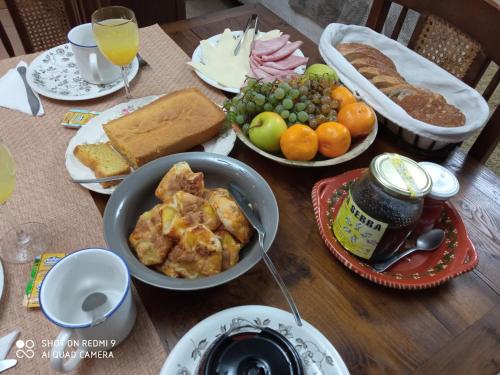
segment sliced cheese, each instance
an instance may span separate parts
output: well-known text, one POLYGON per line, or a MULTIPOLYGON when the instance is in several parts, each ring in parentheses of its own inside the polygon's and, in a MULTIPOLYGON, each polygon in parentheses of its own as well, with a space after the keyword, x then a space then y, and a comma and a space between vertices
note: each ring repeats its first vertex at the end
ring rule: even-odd
POLYGON ((246 77, 246 74, 248 74, 248 70, 242 66, 238 66, 227 62, 228 61, 221 61, 220 64, 216 64, 206 65, 200 63, 194 62, 187 63, 192 66, 203 74, 224 86, 233 88, 234 87, 238 88, 242 86, 246 77))
POLYGON ((234 57, 234 51, 240 39, 235 39, 232 34, 230 29, 225 29, 216 46, 205 40, 200 42, 202 57, 202 63, 194 62, 189 62, 190 65, 203 74, 222 85, 233 88, 237 88, 241 87, 250 71, 249 57, 251 48, 251 44, 254 31, 253 28, 249 31, 240 48, 238 55, 234 57))
POLYGON ((276 38, 282 35, 282 32, 279 30, 275 29, 264 33, 259 33, 259 35, 255 38, 263 41, 276 38))

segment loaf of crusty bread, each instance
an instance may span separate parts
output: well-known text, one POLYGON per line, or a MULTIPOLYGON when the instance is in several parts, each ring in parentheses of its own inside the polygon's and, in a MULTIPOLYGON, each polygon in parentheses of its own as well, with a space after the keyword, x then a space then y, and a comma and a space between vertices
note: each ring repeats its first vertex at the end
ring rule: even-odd
MULTIPOLYGON (((130 173, 130 167, 122 156, 113 149, 109 143, 99 143, 95 144, 84 144, 76 146, 73 152, 76 157, 86 166, 92 169, 97 178, 116 176, 130 173)), ((110 182, 102 182, 101 184, 105 189, 117 184, 121 181, 114 181, 110 182)))
POLYGON ((136 168, 154 159, 170 154, 188 150, 215 137, 220 131, 225 118, 225 114, 220 107, 215 104, 207 97, 194 87, 170 93, 131 113, 105 124, 103 128, 114 148, 127 159, 130 165, 136 168))
POLYGON ((336 45, 336 48, 360 73, 370 81, 386 95, 405 110, 412 117, 429 124, 445 127, 457 127, 465 124, 465 116, 459 109, 448 103, 442 95, 435 93, 430 90, 407 83, 405 79, 399 74, 393 61, 387 56, 380 51, 370 46, 360 43, 341 43, 336 45))

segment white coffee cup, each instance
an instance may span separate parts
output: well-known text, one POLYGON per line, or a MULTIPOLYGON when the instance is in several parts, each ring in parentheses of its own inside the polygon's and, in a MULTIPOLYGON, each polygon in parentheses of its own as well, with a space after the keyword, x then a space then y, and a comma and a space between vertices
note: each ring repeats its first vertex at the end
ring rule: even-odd
POLYGON ((120 67, 114 65, 104 57, 98 48, 93 34, 91 22, 74 27, 68 32, 68 38, 78 66, 80 73, 85 80, 93 84, 106 84, 115 81, 121 77, 120 67))
POLYGON ((54 369, 61 372, 69 372, 75 369, 82 359, 94 356, 100 358, 110 355, 106 351, 114 348, 128 336, 134 326, 136 315, 136 309, 131 294, 131 282, 128 269, 123 259, 109 250, 97 248, 88 248, 71 253, 58 262, 47 274, 42 283, 39 296, 41 309, 47 318, 53 323, 63 328, 53 343, 50 355, 51 364, 54 369), (99 292, 105 294, 107 298, 106 302, 92 313, 83 311, 82 304, 86 297, 95 292, 99 292), (98 317, 106 318, 102 322, 92 327, 93 313, 98 317))

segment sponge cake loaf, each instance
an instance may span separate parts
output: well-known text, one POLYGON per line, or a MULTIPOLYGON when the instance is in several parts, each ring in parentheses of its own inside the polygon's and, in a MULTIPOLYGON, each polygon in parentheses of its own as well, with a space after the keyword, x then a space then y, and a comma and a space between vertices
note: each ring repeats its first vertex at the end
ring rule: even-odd
POLYGON ((214 103, 197 89, 191 88, 170 93, 131 113, 108 123, 103 126, 105 132, 114 148, 127 159, 130 165, 136 168, 154 159, 170 154, 188 150, 215 137, 219 132, 225 119, 225 115, 221 108, 214 103))

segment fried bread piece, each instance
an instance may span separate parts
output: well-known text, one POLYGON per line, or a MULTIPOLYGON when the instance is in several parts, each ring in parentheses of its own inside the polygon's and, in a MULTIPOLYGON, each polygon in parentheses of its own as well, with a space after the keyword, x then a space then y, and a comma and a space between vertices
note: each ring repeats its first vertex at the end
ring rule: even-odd
POLYGON ((177 192, 181 190, 197 196, 202 196, 204 191, 204 177, 202 172, 194 173, 187 162, 181 162, 174 164, 161 180, 155 192, 156 197, 164 202, 165 202, 177 192))
POLYGON ((235 237, 240 242, 244 245, 248 242, 251 236, 251 229, 248 221, 234 199, 230 194, 228 190, 223 188, 218 188, 214 189, 206 190, 206 196, 210 204, 214 209, 224 228, 235 237))
POLYGON ((204 199, 183 191, 177 191, 174 195, 164 206, 162 210, 162 221, 163 233, 173 239, 179 240, 187 228, 196 224, 202 224, 206 225, 208 229, 213 230, 217 229, 221 223, 211 205, 204 199))
POLYGON ((220 239, 204 225, 198 224, 187 229, 178 244, 170 251, 166 262, 159 269, 168 276, 174 277, 178 276, 193 279, 202 276, 210 276, 221 272, 222 268, 222 245, 220 239))
POLYGON ((218 229, 215 233, 221 240, 222 248, 222 270, 225 270, 235 265, 239 260, 239 253, 241 249, 242 245, 227 231, 222 229, 218 229))
POLYGON ((162 234, 162 222, 160 214, 162 207, 160 203, 150 210, 145 212, 139 217, 134 230, 129 237, 130 244, 137 254, 140 261, 147 266, 159 264, 163 263, 166 259, 167 255, 173 244, 171 240, 162 234))

